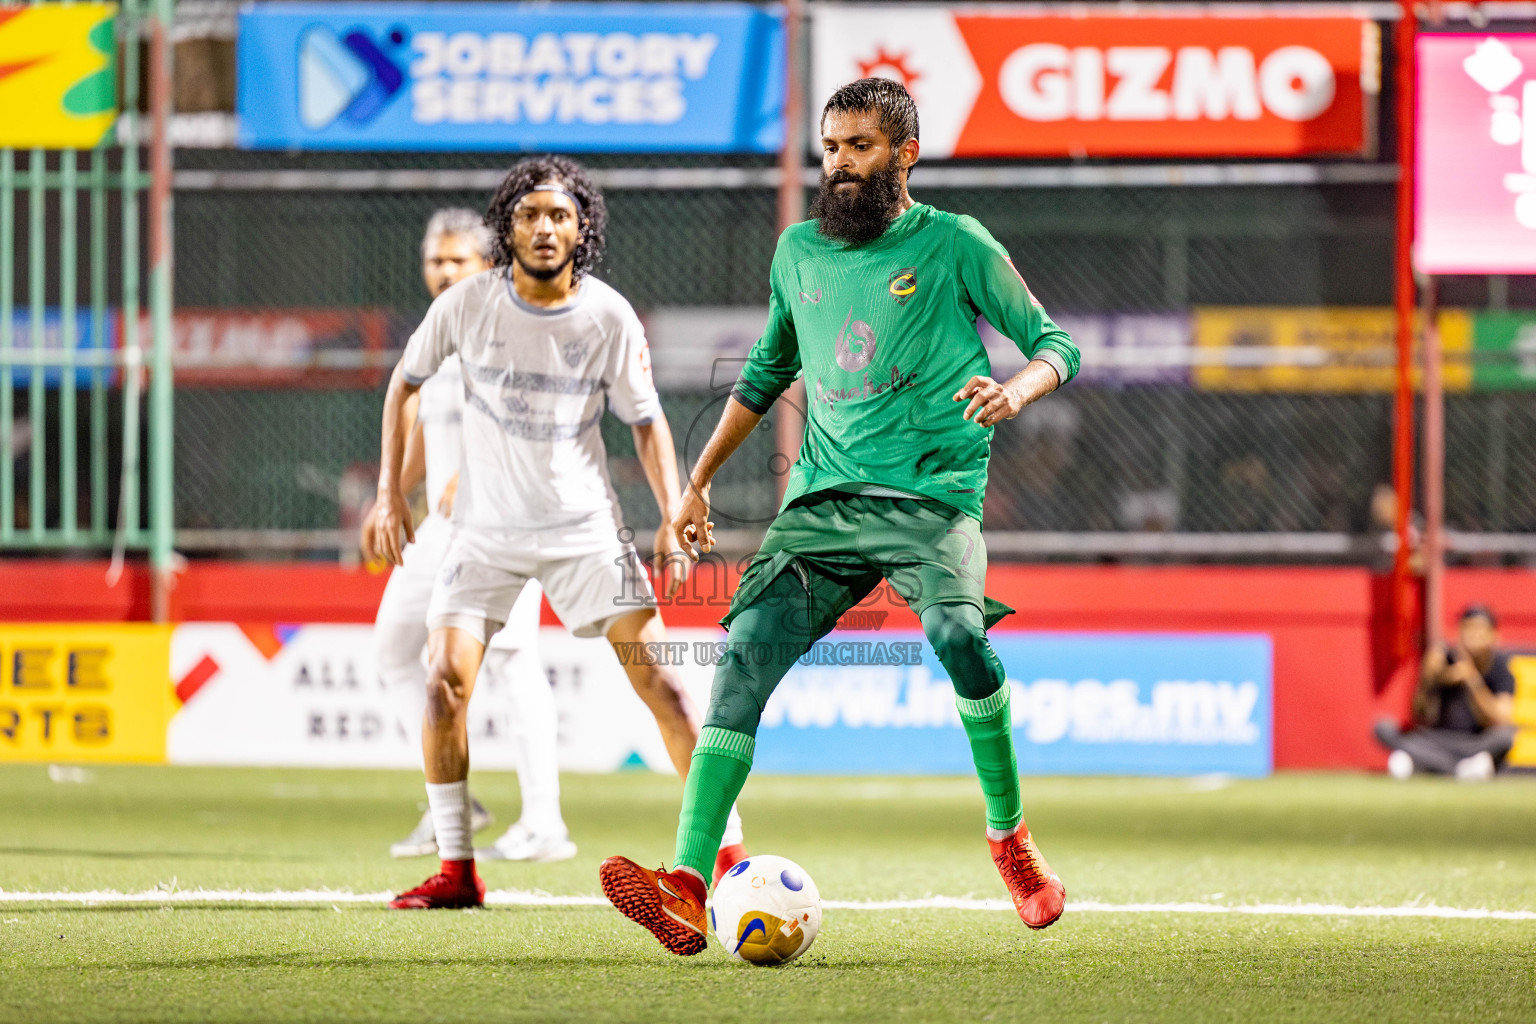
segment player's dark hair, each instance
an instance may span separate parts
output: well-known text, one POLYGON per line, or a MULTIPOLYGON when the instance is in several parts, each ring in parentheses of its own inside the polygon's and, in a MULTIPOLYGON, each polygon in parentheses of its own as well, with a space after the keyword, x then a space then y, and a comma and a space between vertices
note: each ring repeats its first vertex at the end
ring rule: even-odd
POLYGON ((1497 619, 1491 607, 1485 604, 1478 603, 1466 606, 1462 611, 1457 622, 1463 622, 1473 618, 1483 618, 1488 622, 1489 626, 1496 629, 1498 625, 1497 619))
POLYGON ((828 114, 866 111, 873 110, 878 112, 880 126, 893 149, 908 141, 919 139, 919 119, 916 104, 904 86, 894 80, 882 78, 865 78, 843 85, 828 99, 822 111, 821 120, 823 125, 828 114))
POLYGON ((574 250, 572 261, 572 280, 579 281, 601 262, 606 243, 607 212, 604 197, 583 166, 567 157, 547 155, 524 159, 513 165, 489 204, 484 221, 492 233, 491 262, 494 267, 507 268, 513 264, 514 258, 509 239, 513 209, 520 198, 537 185, 555 183, 576 197, 581 206, 582 238, 574 250))

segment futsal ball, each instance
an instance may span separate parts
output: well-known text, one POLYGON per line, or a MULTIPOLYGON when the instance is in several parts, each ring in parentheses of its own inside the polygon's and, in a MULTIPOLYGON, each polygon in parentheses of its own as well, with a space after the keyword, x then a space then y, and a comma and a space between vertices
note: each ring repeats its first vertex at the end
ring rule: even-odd
POLYGON ((718 939, 732 955, 753 965, 770 966, 790 962, 808 950, 817 936, 821 921, 821 902, 816 885, 802 868, 784 857, 757 854, 736 864, 715 887, 710 908, 710 923, 718 939))

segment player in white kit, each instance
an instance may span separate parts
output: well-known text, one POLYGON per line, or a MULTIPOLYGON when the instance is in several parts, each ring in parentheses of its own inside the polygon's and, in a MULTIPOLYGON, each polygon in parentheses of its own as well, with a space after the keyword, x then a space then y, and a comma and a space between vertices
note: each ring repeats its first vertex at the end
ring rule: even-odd
MULTIPOLYGON (((376 655, 381 676, 396 696, 402 724, 420 751, 422 724, 426 709, 426 620, 433 583, 446 550, 460 464, 463 399, 456 357, 422 385, 406 415, 415 421, 409 432, 403 479, 407 493, 424 479, 429 513, 415 529, 415 541, 404 552, 404 563, 393 571, 375 618, 376 655)), ((550 861, 567 859, 577 852, 560 813, 555 700, 539 660, 537 641, 541 592, 536 583, 526 588, 486 653, 481 685, 495 688, 514 728, 514 755, 522 797, 522 815, 492 847, 479 853, 485 859, 550 861)), ((461 279, 489 268, 491 236, 481 217, 469 209, 443 209, 431 217, 422 240, 423 279, 434 298, 461 279)), ((430 810, 406 838, 390 846, 394 857, 426 856, 438 852, 430 810)), ((491 814, 472 797, 472 832, 491 824, 491 814)), ((361 527, 364 554, 374 561, 372 510, 361 527)))
MULTIPOLYGON (((530 580, 538 580, 555 611, 576 636, 603 636, 629 655, 667 640, 646 570, 620 521, 599 427, 605 404, 632 429, 636 450, 662 513, 653 548, 669 597, 681 586, 689 566, 668 526, 681 500, 672 436, 651 378, 644 330, 627 300, 588 273, 601 256, 607 217, 602 197, 582 167, 561 157, 524 160, 510 169, 485 218, 493 232, 493 269, 467 278, 440 295, 409 343, 387 392, 374 547, 389 561, 400 564, 402 532, 411 539, 411 516, 401 486, 407 399, 456 354, 464 393, 463 457, 448 549, 430 601, 428 709, 423 740, 428 799, 442 864, 439 873, 390 903, 400 909, 479 906, 484 894, 471 847, 466 712, 487 643, 503 626, 530 580)), ((635 690, 654 716, 675 767, 686 777, 700 718, 673 668, 647 657, 620 658, 635 690)), ((716 866, 718 873, 745 855, 739 820, 733 809, 716 866)))

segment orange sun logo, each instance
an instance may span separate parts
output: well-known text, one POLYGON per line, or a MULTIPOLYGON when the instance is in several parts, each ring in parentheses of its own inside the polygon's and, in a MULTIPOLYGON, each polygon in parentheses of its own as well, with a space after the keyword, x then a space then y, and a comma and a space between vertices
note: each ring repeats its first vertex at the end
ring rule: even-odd
POLYGON ((910 90, 915 82, 921 78, 921 74, 909 68, 906 63, 908 56, 906 52, 892 54, 881 44, 873 58, 868 61, 857 61, 861 78, 876 77, 889 78, 900 82, 910 90))

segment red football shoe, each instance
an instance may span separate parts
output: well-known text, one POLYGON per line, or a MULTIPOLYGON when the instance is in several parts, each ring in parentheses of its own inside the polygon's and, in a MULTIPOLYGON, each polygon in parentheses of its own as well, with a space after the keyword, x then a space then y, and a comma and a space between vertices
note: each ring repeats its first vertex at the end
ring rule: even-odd
POLYGON ((1032 929, 1043 929, 1056 921, 1064 910, 1065 886, 1051 870, 1035 844, 1026 825, 1021 822, 1017 832, 1011 837, 1001 840, 988 839, 993 859, 1008 889, 1021 920, 1032 929))
POLYGON ((459 861, 442 861, 439 872, 418 886, 397 896, 388 905, 395 909, 457 909, 483 906, 486 887, 476 871, 474 859, 459 861))
POLYGON ((717 853, 711 886, 717 886, 725 875, 738 863, 746 859, 748 855, 744 844, 738 843, 721 847, 717 853))
POLYGON ((706 949, 707 940, 706 894, 702 880, 687 871, 651 871, 624 857, 616 856, 606 859, 601 865, 599 875, 604 894, 620 912, 651 932, 669 952, 679 955, 694 955, 706 949))

